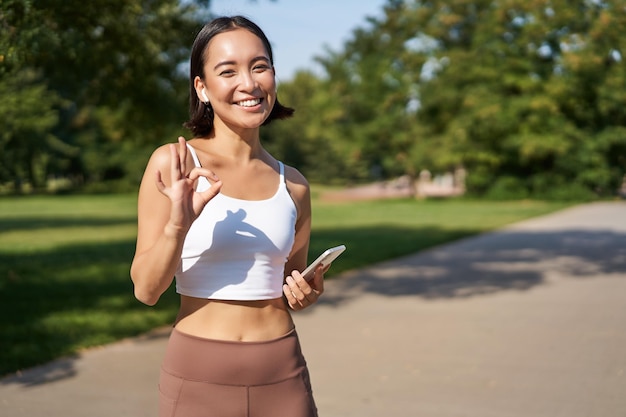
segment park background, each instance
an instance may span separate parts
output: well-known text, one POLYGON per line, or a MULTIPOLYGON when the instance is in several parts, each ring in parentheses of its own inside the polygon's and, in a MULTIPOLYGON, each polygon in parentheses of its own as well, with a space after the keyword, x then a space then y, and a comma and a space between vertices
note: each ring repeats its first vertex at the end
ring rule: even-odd
MULTIPOLYGON (((295 118, 266 126, 261 140, 274 155, 301 170, 313 184, 315 211, 311 256, 334 243, 346 243, 350 248, 334 273, 426 248, 580 202, 618 197, 626 171, 626 34, 626 7, 623 1, 387 1, 380 1, 342 40, 313 51, 310 63, 279 76, 280 101, 296 109, 295 118), (431 201, 412 198, 342 203, 324 201, 327 190, 370 184, 393 184, 397 178, 408 178, 415 196, 424 171, 436 179, 462 171, 464 198, 431 201)), ((145 308, 133 299, 128 270, 134 247, 136 189, 152 149, 186 132, 181 126, 187 116, 188 84, 186 65, 190 45, 201 24, 212 17, 221 2, 160 0, 54 1, 1 0, 0 15, 0 259, 2 375, 92 346, 139 333, 171 321, 177 304, 171 291, 157 308, 145 308)), ((286 0, 258 1, 218 9, 243 13, 255 19, 255 11, 294 3, 286 0)), ((298 2, 316 31, 324 32, 334 21, 306 11, 313 3, 298 2)), ((285 25, 285 18, 277 13, 274 22, 259 21, 279 51, 282 39, 272 39, 270 27, 285 25)), ((291 57, 286 51, 276 56, 278 68, 291 57)), ((322 1, 329 16, 339 9, 322 1)))

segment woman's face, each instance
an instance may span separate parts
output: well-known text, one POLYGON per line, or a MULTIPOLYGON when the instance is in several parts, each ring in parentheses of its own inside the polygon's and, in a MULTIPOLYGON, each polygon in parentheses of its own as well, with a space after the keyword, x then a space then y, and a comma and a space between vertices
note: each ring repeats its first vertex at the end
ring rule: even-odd
POLYGON ((219 34, 212 38, 205 51, 204 80, 197 77, 194 81, 199 99, 205 101, 202 95, 202 88, 206 88, 206 94, 214 110, 214 125, 217 129, 221 123, 234 130, 256 128, 260 126, 270 114, 276 99, 276 86, 274 70, 267 51, 261 39, 246 29, 237 29, 219 34))

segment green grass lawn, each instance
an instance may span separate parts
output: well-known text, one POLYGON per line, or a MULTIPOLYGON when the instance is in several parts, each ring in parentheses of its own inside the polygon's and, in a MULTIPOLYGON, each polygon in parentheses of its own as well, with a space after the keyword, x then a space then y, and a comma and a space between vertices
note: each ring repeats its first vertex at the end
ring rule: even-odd
MULTIPOLYGON (((104 195, 100 196, 41 196, 0 199, 0 376, 62 356, 73 354, 83 348, 107 343, 143 332, 171 322, 176 314, 177 298, 171 287, 155 307, 145 306, 134 299, 128 268, 133 257, 136 226, 136 195, 104 195)), ((348 249, 326 275, 330 278, 340 272, 415 252, 422 249, 492 229, 516 221, 563 208, 567 204, 529 201, 519 202, 487 202, 460 200, 438 201, 399 200, 351 203, 325 203, 315 200, 310 255, 311 260, 328 247, 344 243, 348 249)))

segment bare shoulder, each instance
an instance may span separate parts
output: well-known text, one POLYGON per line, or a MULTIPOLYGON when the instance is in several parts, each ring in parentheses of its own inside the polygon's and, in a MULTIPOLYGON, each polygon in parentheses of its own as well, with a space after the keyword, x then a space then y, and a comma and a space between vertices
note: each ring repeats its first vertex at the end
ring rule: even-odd
POLYGON ((299 172, 296 168, 289 166, 285 165, 285 176, 288 188, 293 197, 298 199, 302 199, 307 198, 310 192, 309 184, 304 175, 299 172))
POLYGON ((148 161, 144 171, 139 192, 140 202, 147 200, 152 201, 156 198, 159 199, 161 195, 156 186, 157 171, 162 178, 166 180, 169 178, 170 166, 170 157, 169 144, 164 144, 155 149, 152 153, 148 161))
POLYGON ((149 161, 149 165, 160 168, 164 169, 169 167, 170 159, 170 152, 169 148, 170 144, 164 144, 155 149, 152 154, 149 161))
POLYGON ((151 155, 146 168, 146 171, 151 177, 154 172, 158 171, 162 174, 164 181, 168 180, 171 167, 171 152, 170 147, 172 144, 177 145, 174 143, 165 143, 155 149, 151 155))
POLYGON ((310 218, 311 208, 311 200, 309 183, 304 176, 295 168, 285 165, 285 176, 287 188, 289 193, 297 208, 298 216, 301 220, 310 218))

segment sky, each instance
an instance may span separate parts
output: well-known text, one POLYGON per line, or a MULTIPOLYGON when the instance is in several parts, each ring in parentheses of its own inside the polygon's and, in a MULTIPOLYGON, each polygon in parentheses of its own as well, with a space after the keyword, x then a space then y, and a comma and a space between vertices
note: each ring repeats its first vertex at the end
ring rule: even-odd
POLYGON ((324 47, 328 46, 332 51, 340 51, 345 41, 351 38, 352 30, 358 27, 367 27, 366 16, 382 17, 385 0, 255 0, 211 0, 210 11, 216 15, 244 15, 259 25, 269 39, 272 46, 277 79, 279 82, 291 80, 297 69, 308 69, 318 73, 320 68, 312 58, 317 55, 324 55, 324 47))

